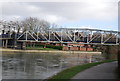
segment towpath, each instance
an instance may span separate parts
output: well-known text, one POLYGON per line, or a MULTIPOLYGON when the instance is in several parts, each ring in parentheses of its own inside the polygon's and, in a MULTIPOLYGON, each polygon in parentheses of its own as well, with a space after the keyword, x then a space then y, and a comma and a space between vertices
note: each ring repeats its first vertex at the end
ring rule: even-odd
POLYGON ((114 62, 106 63, 105 63, 98 65, 83 71, 79 73, 75 76, 71 79, 117 79, 115 72, 115 71, 117 67, 117 61, 114 62))

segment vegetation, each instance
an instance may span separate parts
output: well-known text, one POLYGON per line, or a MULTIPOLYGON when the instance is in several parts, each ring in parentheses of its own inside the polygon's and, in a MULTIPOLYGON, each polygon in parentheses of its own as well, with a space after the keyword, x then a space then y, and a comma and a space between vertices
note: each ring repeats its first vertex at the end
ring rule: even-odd
POLYGON ((51 48, 46 48, 34 47, 27 47, 28 50, 56 50, 51 48))
POLYGON ((62 79, 62 81, 69 81, 69 79, 70 79, 78 73, 84 70, 97 65, 100 64, 110 62, 116 61, 114 60, 106 60, 104 61, 98 62, 85 64, 72 67, 68 69, 64 70, 56 75, 55 75, 47 80, 48 81, 58 81, 62 79))
POLYGON ((51 48, 61 50, 63 49, 63 46, 56 46, 50 45, 46 45, 47 48, 51 48))
POLYGON ((47 34, 47 30, 51 28, 53 28, 57 26, 56 24, 53 24, 45 20, 36 18, 37 17, 28 17, 22 20, 14 20, 8 21, 4 20, 0 20, 0 25, 3 25, 1 26, 3 31, 5 32, 3 33, 8 33, 9 32, 13 33, 17 31, 18 35, 20 33, 22 33, 27 30, 27 31, 31 31, 37 33, 39 29, 40 30, 43 31, 44 30, 47 34), (6 30, 8 31, 5 31, 6 30))
POLYGON ((27 49, 40 50, 56 50, 54 49, 58 50, 62 50, 63 48, 63 46, 59 46, 49 45, 38 45, 34 47, 27 46, 27 49), (45 48, 44 49, 44 47, 45 47, 45 48))

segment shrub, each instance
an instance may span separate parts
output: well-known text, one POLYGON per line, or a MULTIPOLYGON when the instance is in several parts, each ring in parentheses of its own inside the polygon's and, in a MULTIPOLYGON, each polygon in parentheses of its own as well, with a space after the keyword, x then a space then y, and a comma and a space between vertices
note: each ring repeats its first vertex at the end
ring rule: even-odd
POLYGON ((47 48, 51 48, 61 50, 63 49, 63 46, 56 46, 50 45, 46 45, 47 48))
MULTIPOLYGON (((60 50, 64 49, 63 48, 63 46, 59 46, 49 45, 35 45, 35 47, 40 48, 44 48, 42 47, 46 46, 46 48, 50 48, 60 50)), ((32 47, 29 45, 27 45, 27 47, 32 47)))

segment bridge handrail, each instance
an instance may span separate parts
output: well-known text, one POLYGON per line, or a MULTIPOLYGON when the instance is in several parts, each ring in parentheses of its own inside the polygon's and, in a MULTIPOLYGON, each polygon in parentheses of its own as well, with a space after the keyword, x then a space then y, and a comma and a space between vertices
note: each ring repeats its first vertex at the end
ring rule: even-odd
POLYGON ((108 32, 116 33, 120 33, 120 31, 107 30, 95 29, 83 28, 56 28, 52 29, 48 29, 51 30, 86 30, 95 31, 108 32))

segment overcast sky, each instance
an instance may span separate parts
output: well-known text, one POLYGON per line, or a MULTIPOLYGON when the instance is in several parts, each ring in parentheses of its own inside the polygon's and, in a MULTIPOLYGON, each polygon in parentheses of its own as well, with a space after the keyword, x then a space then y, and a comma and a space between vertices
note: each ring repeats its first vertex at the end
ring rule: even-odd
POLYGON ((120 0, 78 0, 69 0, 69 2, 66 0, 59 2, 59 0, 55 1, 56 0, 49 1, 43 0, 47 2, 41 2, 37 0, 34 0, 34 2, 30 0, 23 1, 19 2, 16 0, 7 0, 6 2, 2 2, 5 0, 1 0, 0 3, 1 1, 0 5, 2 5, 0 8, 2 9, 1 16, 2 14, 2 19, 7 20, 19 20, 23 19, 27 17, 37 17, 41 19, 44 19, 50 22, 51 23, 55 23, 63 27, 79 27, 79 28, 83 26, 90 26, 87 28, 95 28, 102 29, 113 30, 117 30, 118 28, 118 1, 120 0))

